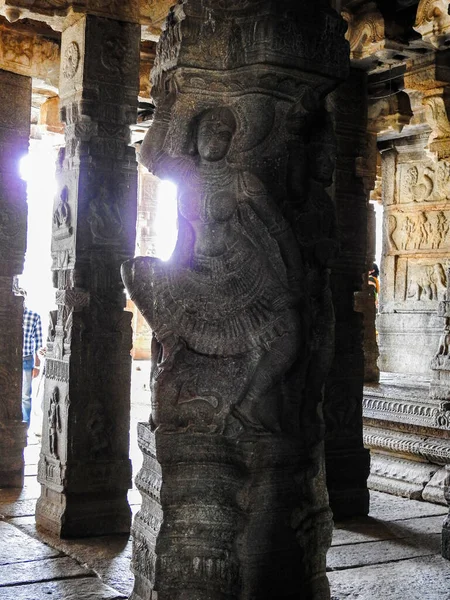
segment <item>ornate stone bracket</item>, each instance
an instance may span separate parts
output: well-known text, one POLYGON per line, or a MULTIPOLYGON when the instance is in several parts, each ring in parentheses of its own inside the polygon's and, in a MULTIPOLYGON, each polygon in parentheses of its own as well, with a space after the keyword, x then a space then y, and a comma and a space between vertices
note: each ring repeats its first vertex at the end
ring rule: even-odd
POLYGON ((348 25, 346 36, 350 46, 350 56, 352 60, 358 60, 371 57, 377 52, 385 48, 385 32, 384 19, 375 2, 370 2, 366 3, 361 3, 353 12, 350 7, 346 7, 341 13, 348 25))
POLYGON ((450 21, 449 8, 450 4, 448 0, 420 0, 417 11, 416 20, 414 28, 417 32, 421 34, 423 40, 432 47, 438 49, 448 48, 446 43, 450 38, 450 21))

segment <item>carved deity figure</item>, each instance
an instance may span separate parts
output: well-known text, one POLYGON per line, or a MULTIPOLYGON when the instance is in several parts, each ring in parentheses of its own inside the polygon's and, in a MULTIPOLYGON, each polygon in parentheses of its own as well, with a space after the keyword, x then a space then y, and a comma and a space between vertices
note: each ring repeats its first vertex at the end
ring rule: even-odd
POLYGON ((450 228, 447 217, 441 210, 437 215, 436 228, 436 235, 433 239, 433 243, 432 247, 435 248, 435 247, 440 248, 442 244, 445 240, 450 228))
MULTIPOLYGON (((262 432, 265 428, 254 413, 255 406, 290 367, 298 355, 301 342, 300 321, 296 307, 300 297, 300 253, 292 231, 258 178, 251 173, 233 168, 226 159, 237 127, 234 114, 229 107, 217 107, 202 112, 192 124, 192 155, 174 158, 159 149, 147 154, 152 164, 146 165, 161 177, 178 178, 178 204, 179 238, 171 259, 167 263, 152 257, 139 257, 123 264, 122 275, 127 289, 153 330, 160 348, 158 361, 153 370, 153 378, 157 378, 172 368, 176 354, 184 347, 202 356, 235 357, 252 353, 257 355, 242 394, 234 400, 231 412, 245 429, 262 432)), ((158 416, 152 415, 157 426, 158 416)))
POLYGON ((119 208, 115 198, 110 198, 105 184, 103 182, 98 189, 97 193, 91 200, 89 207, 89 215, 88 219, 94 242, 98 244, 109 244, 118 239, 123 227, 119 208))
POLYGON ((67 186, 64 186, 61 192, 59 202, 53 215, 54 235, 55 239, 62 239, 70 236, 72 232, 71 221, 71 210, 68 202, 69 196, 69 192, 67 186))
POLYGON ((57 445, 58 432, 61 432, 60 408, 59 405, 59 391, 57 387, 53 391, 50 399, 50 403, 48 411, 48 422, 49 448, 50 452, 55 458, 59 459, 58 450, 58 443, 57 445))

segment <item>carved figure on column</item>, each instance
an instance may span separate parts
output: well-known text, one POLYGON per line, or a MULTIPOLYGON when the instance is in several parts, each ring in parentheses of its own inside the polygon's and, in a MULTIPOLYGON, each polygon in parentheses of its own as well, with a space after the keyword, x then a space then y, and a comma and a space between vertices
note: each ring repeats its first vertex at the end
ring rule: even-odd
POLYGON ((49 443, 50 454, 59 459, 58 448, 58 433, 61 433, 61 424, 59 400, 59 389, 55 387, 50 399, 50 404, 48 412, 48 421, 49 443))
MULTIPOLYGON (((227 155, 236 127, 236 119, 229 107, 217 107, 200 113, 192 125, 192 155, 174 159, 160 153, 155 159, 154 172, 174 175, 177 169, 181 174, 178 200, 180 238, 171 260, 166 262, 150 257, 141 257, 124 264, 122 269, 124 280, 132 298, 151 326, 161 347, 161 356, 154 379, 161 378, 163 372, 172 368, 175 355, 184 345, 203 355, 232 356, 253 353, 253 368, 243 391, 232 407, 232 412, 245 428, 261 431, 279 428, 278 422, 263 422, 255 416, 255 403, 266 394, 297 357, 301 341, 300 323, 295 307, 299 299, 299 250, 289 225, 272 202, 259 179, 250 173, 232 168, 227 161, 227 155), (278 247, 278 256, 265 258, 265 251, 275 241, 278 247)), ((153 415, 154 423, 159 426, 157 415, 153 415)))

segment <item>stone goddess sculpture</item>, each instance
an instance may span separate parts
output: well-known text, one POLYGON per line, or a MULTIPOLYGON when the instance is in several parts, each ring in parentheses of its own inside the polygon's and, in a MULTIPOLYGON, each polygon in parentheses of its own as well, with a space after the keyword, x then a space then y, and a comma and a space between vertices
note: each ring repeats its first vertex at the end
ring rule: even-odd
MULTIPOLYGON (((262 423, 254 409, 298 357, 301 341, 299 313, 301 264, 298 247, 289 225, 267 194, 260 180, 254 174, 232 167, 226 159, 236 131, 236 118, 229 107, 217 107, 205 111, 192 123, 191 156, 171 157, 158 146, 156 135, 149 140, 153 147, 143 149, 144 162, 156 175, 176 181, 178 188, 179 237, 172 258, 166 262, 153 257, 138 257, 122 265, 122 277, 131 296, 153 330, 159 349, 159 356, 151 377, 156 379, 172 369, 178 353, 183 347, 200 356, 221 359, 228 357, 251 362, 241 392, 236 396, 233 391, 238 388, 230 381, 230 412, 246 430, 261 432, 278 429, 279 425, 262 423)), ((158 415, 153 414, 153 419, 158 426, 158 415)))

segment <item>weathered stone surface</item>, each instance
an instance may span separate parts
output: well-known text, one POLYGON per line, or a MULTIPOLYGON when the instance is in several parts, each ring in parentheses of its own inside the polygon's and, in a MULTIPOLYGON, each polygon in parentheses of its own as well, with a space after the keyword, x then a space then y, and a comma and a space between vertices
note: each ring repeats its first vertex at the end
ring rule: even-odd
POLYGON ((415 558, 386 565, 372 566, 352 569, 345 571, 329 573, 332 600, 344 600, 348 598, 360 600, 371 600, 375 599, 392 600, 425 600, 430 600, 447 598, 450 584, 450 573, 447 562, 443 559, 438 557, 430 557, 426 558, 415 558))
POLYGON ((92 600, 121 600, 127 597, 107 586, 96 578, 84 578, 65 581, 44 582, 35 584, 7 587, 0 588, 0 592, 2 600, 47 600, 51 597, 67 600, 78 600, 81 598, 92 600))
POLYGON ((394 539, 380 542, 367 542, 363 544, 339 546, 335 546, 331 548, 327 556, 327 568, 334 570, 340 570, 351 566, 352 568, 361 566, 374 565, 381 563, 388 563, 394 560, 399 560, 438 554, 441 546, 441 533, 436 534, 427 534, 426 539, 426 545, 422 536, 413 537, 401 540, 394 539))
POLYGON ((370 505, 370 515, 372 518, 384 521, 396 521, 408 518, 412 518, 422 516, 445 515, 446 511, 445 507, 428 503, 411 500, 406 505, 403 499, 387 495, 379 492, 371 491, 370 496, 371 500, 370 505), (405 507, 407 505, 407 513, 405 507))
POLYGON ((60 555, 60 552, 48 546, 37 540, 31 538, 17 529, 17 528, 3 521, 0 521, 0 565, 4 565, 13 564, 17 562, 25 562, 35 560, 39 560, 60 555))
MULTIPOLYGON (((66 557, 41 560, 31 558, 25 562, 9 564, 4 566, 0 566, 0 588, 19 584, 36 583, 58 579, 66 579, 89 576, 89 571, 81 566, 74 560, 66 557)), ((12 539, 12 543, 17 543, 12 539)))
MULTIPOLYGON (((405 519, 393 522, 389 521, 383 521, 369 517, 362 519, 352 519, 342 522, 335 523, 332 545, 337 546, 352 544, 359 544, 363 542, 371 542, 401 538, 405 538, 419 535, 440 534, 442 529, 443 515, 439 516, 423 517, 405 519)), ((426 505, 422 503, 422 507, 426 510, 426 505)), ((409 504, 404 504, 406 510, 409 504)), ((427 539, 422 536, 422 540, 427 539)))
POLYGON ((441 467, 433 476, 427 484, 424 489, 422 495, 423 500, 442 504, 446 504, 446 500, 444 495, 447 472, 445 467, 441 467))

